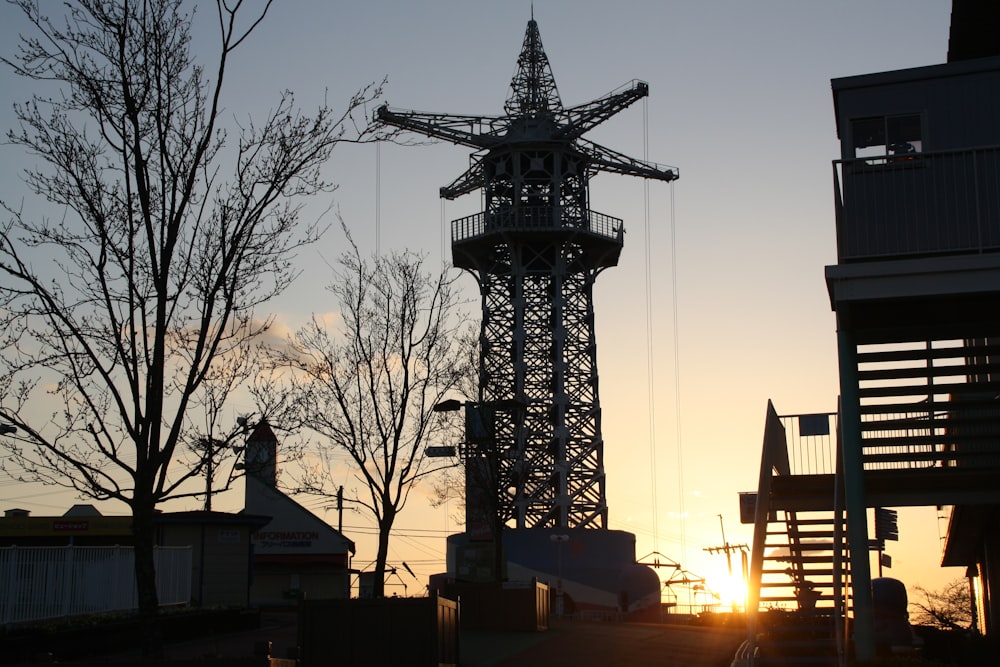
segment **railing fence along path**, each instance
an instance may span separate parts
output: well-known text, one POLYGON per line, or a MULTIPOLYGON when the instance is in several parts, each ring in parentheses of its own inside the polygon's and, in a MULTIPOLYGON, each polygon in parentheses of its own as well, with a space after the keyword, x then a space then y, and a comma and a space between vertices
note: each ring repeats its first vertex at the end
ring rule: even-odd
MULTIPOLYGON (((135 609, 139 606, 134 571, 134 547, 88 547, 72 546, 50 547, 0 547, 0 623, 12 623, 86 614, 135 609)), ((192 555, 191 546, 179 547, 155 547, 155 556, 158 598, 161 606, 182 605, 190 601, 191 589, 192 555)))

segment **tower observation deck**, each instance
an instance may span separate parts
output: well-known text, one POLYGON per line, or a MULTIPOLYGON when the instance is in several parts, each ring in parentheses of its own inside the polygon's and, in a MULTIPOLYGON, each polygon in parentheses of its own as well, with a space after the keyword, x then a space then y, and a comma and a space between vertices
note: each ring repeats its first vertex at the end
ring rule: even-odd
POLYGON ((376 122, 475 149, 470 168, 439 193, 448 200, 482 189, 485 211, 452 222, 453 263, 476 277, 481 295, 479 406, 519 406, 490 410, 502 519, 519 527, 606 528, 608 519, 598 383, 593 288, 598 273, 618 263, 623 241, 623 220, 590 210, 589 179, 602 171, 666 181, 678 178, 677 169, 634 159, 582 138, 583 134, 648 94, 648 84, 636 80, 596 100, 567 109, 562 106, 534 18, 528 23, 511 88, 502 116, 471 116, 404 111, 382 106, 375 113, 376 122))

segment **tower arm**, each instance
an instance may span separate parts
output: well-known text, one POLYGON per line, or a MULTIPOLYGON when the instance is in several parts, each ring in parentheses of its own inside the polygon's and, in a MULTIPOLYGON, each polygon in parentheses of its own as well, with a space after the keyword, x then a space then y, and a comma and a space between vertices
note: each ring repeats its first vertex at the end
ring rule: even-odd
POLYGON ((470 116, 399 110, 390 109, 386 104, 375 110, 374 122, 399 128, 437 139, 442 139, 460 145, 476 148, 487 148, 500 142, 497 132, 506 129, 505 118, 482 116, 470 116))
POLYGON ((677 168, 637 159, 627 156, 595 143, 585 140, 577 140, 577 148, 587 156, 590 166, 596 170, 669 182, 679 178, 679 172, 677 168))
POLYGON ((642 81, 634 80, 596 100, 567 109, 562 114, 567 122, 560 129, 559 138, 575 139, 630 105, 639 99, 647 96, 649 91, 648 84, 642 81))
POLYGON ((481 159, 474 159, 474 161, 467 170, 449 185, 445 186, 440 189, 440 197, 450 200, 454 200, 460 196, 467 194, 484 187, 484 176, 483 163, 481 159))

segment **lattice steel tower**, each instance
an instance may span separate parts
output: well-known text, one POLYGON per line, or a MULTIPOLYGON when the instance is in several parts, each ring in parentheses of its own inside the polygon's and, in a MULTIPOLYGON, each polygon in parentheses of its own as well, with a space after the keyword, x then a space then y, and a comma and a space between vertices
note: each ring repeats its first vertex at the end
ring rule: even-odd
POLYGON ((404 111, 383 106, 376 111, 377 122, 476 149, 469 169, 439 193, 448 200, 482 189, 485 211, 452 222, 453 263, 475 275, 481 292, 482 318, 481 329, 480 402, 487 405, 514 400, 525 407, 517 410, 496 410, 494 438, 502 450, 499 456, 503 518, 519 527, 608 527, 594 320, 593 284, 600 271, 617 264, 624 239, 622 220, 589 210, 589 179, 600 170, 666 181, 677 179, 678 170, 631 158, 581 138, 584 133, 648 94, 648 84, 635 81, 599 99, 571 108, 563 108, 541 41, 536 21, 529 21, 503 116, 472 116, 404 111))

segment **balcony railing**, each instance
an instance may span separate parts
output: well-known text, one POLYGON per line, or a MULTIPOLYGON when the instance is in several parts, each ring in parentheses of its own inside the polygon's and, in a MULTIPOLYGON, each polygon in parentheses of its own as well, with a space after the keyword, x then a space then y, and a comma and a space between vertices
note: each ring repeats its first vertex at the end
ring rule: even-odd
MULTIPOLYGON (((935 412, 893 412, 882 406, 862 406, 862 445, 865 470, 907 470, 967 466, 1000 467, 1000 428, 996 425, 1000 409, 996 399, 980 400, 948 400, 946 409, 939 409, 935 412)), ((781 474, 802 475, 831 475, 836 473, 836 412, 801 415, 783 415, 779 417, 787 449, 788 472, 781 474)))
POLYGON ((779 417, 785 432, 790 473, 794 475, 813 475, 820 474, 831 475, 836 472, 836 439, 837 417, 836 413, 816 413, 799 415, 783 415, 779 417))
POLYGON ((940 428, 934 426, 947 418, 947 413, 909 412, 887 412, 873 410, 862 415, 861 433, 863 452, 863 465, 865 470, 911 470, 938 467, 942 464, 945 436, 940 428))
POLYGON ((858 393, 860 404, 862 454, 865 470, 907 470, 962 467, 1000 469, 1000 380, 997 376, 1000 365, 994 361, 1000 349, 990 341, 967 339, 858 346, 858 393))
POLYGON ((1000 250, 1000 147, 990 147, 970 150, 917 153, 834 161, 838 259, 842 262, 911 256, 976 253, 1000 250))
POLYGON ((565 214, 561 207, 545 207, 526 207, 494 212, 483 212, 457 219, 452 222, 452 242, 459 242, 496 232, 528 232, 579 231, 621 242, 623 233, 623 221, 618 218, 589 210, 583 220, 580 216, 565 214))

